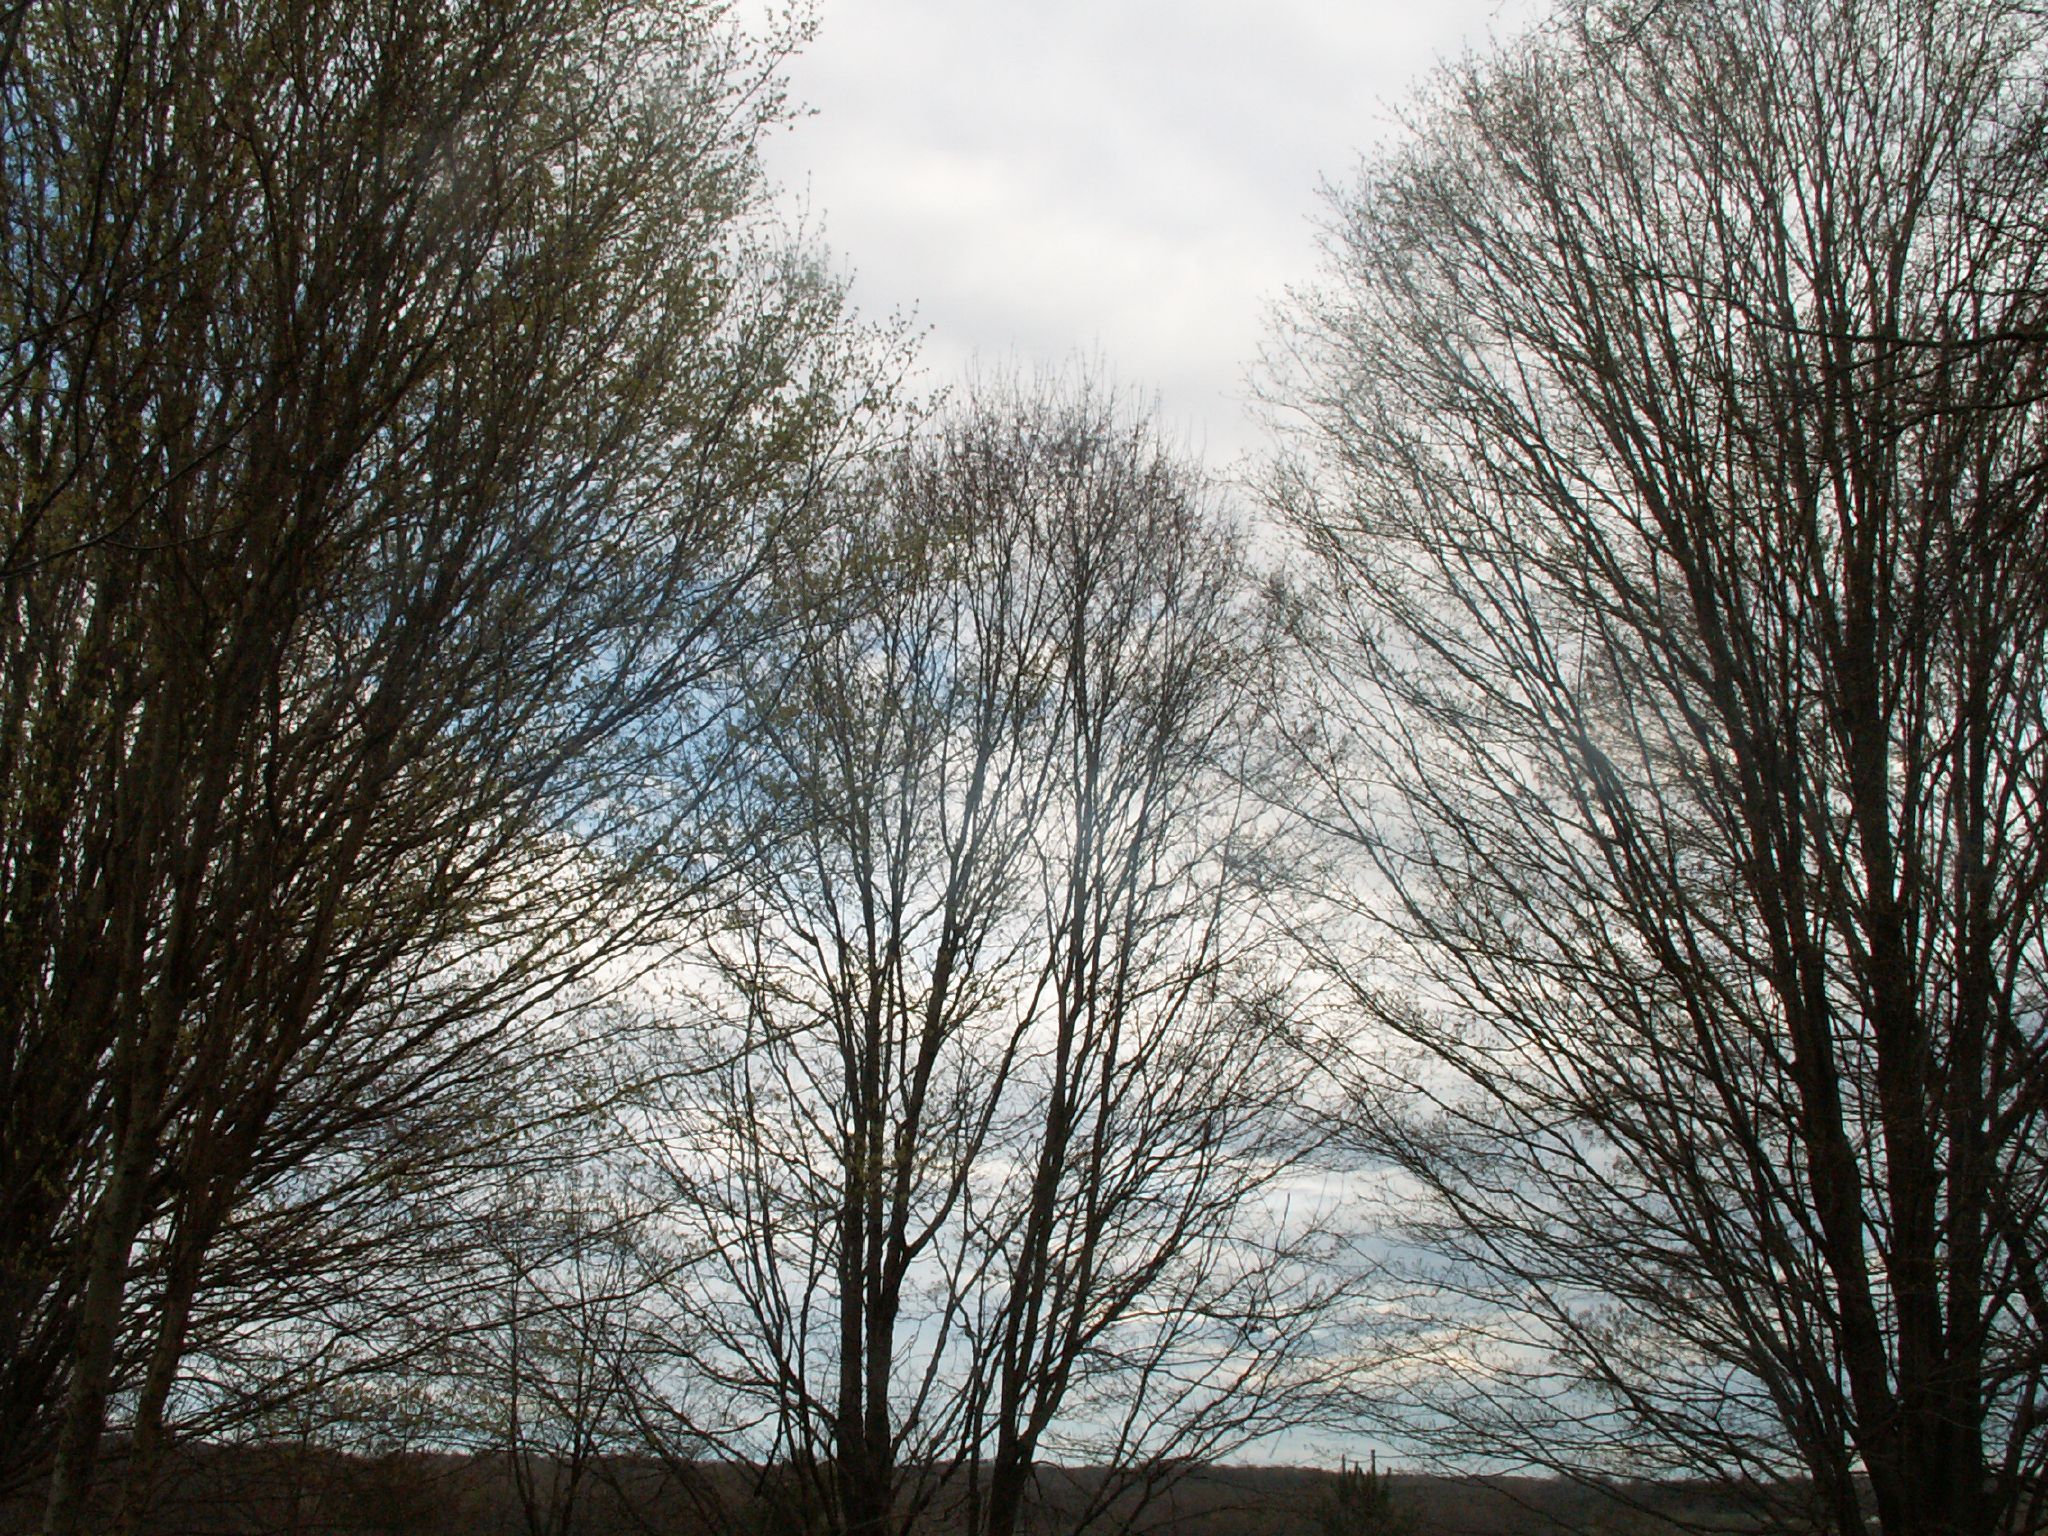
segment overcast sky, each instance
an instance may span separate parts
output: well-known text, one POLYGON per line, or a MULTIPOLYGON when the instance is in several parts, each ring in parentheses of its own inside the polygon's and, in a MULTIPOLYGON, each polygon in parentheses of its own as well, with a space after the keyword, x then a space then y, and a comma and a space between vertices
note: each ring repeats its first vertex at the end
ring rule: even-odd
POLYGON ((915 310, 932 383, 957 378, 970 357, 1052 365, 1077 352, 1099 356, 1122 382, 1158 392, 1166 420, 1220 467, 1256 441, 1242 408, 1244 376, 1259 347, 1269 305, 1315 274, 1319 179, 1347 180, 1360 151, 1397 133, 1400 105, 1435 63, 1523 23, 1532 0, 1177 0, 822 0, 820 35, 790 70, 794 96, 814 113, 768 145, 770 170, 794 197, 806 195, 866 314, 915 310))

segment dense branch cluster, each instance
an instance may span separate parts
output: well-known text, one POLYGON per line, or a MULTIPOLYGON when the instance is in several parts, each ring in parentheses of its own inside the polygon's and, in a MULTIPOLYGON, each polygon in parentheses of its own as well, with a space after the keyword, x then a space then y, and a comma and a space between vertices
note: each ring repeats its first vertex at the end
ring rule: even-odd
MULTIPOLYGON (((172 1444, 464 1450, 500 1460, 517 1522, 567 1536, 602 1495, 649 1529, 840 1536, 1129 1527, 1186 1470, 1284 1431, 1364 1429, 1457 1464, 1706 1478, 1770 1529, 2002 1536, 2048 1525, 2048 18, 2015 0, 1569 0, 1528 38, 1444 73, 1401 143, 1332 195, 1323 284, 1289 301, 1267 381, 1282 431, 1254 523, 1129 397, 1091 373, 908 401, 897 334, 862 325, 802 233, 778 226, 757 158, 792 33, 753 39, 722 0, 13 0, 0 18, 0 1510, 52 1534, 144 1528, 172 1444)), ((1334 1486, 1323 1524, 1405 1528, 1377 1468, 1334 1486)))
POLYGON ((1342 1300, 1320 1211, 1283 1212, 1278 1197, 1316 1143, 1296 1097, 1294 1015, 1281 967, 1259 957, 1254 813, 1239 762, 1267 660, 1240 553, 1200 484, 1112 399, 1086 387, 1065 397, 988 395, 848 501, 828 583, 854 604, 812 607, 787 658, 764 661, 779 693, 765 722, 765 792, 805 818, 735 896, 737 927, 710 945, 713 1066, 686 1076, 659 1124, 685 1127, 663 1150, 668 1202, 713 1269, 686 1272, 674 1352, 696 1403, 674 1410, 679 1432, 789 1463, 806 1500, 837 1506, 848 1529, 883 1529, 945 1498, 971 1531, 1013 1532, 1039 1455, 1108 1466, 1229 1450, 1278 1422, 1306 1422, 1328 1391, 1302 1345, 1342 1300))
POLYGON ((1247 961, 1228 730, 1260 662, 1241 555, 1199 479, 1105 392, 982 403, 903 447, 888 336, 861 330, 812 256, 768 220, 754 141, 778 115, 777 44, 752 45, 722 8, 582 0, 388 7, 51 0, 10 11, 4 58, 4 675, 0 675, 0 1071, 0 1483, 38 1492, 45 1530, 142 1521, 164 1437, 307 1434, 508 1448, 528 1525, 566 1530, 589 1468, 619 1450, 797 1468, 848 1529, 897 1529, 945 1457, 975 1470, 991 1530, 1013 1528, 1040 1448, 1103 1432, 1118 1466, 1253 1435, 1276 1413, 1294 1301, 1332 1306, 1337 1292, 1254 1218, 1309 1143, 1287 1097, 1285 979, 1247 961), (1104 1382, 1139 1381, 1142 1419, 1104 1382))
POLYGON ((1307 751, 1322 779, 1313 801, 1371 867, 1359 891, 1389 949, 1370 971, 1330 956, 1383 1039, 1356 1131, 1418 1197, 1411 1231, 1458 1260, 1431 1318, 1464 1338, 1473 1365, 1422 1394, 1462 1444, 1754 1477, 1797 1496, 1799 1518, 1857 1531, 1865 1486, 1886 1531, 2033 1529, 2042 1517, 2048 1072, 2048 806, 2048 579, 2044 533, 2043 40, 2036 15, 1997 5, 1763 3, 1571 9, 1551 36, 1453 77, 1421 141, 1340 197, 1331 286, 1303 306, 1295 334, 1306 449, 1282 494, 1331 579, 1307 751))

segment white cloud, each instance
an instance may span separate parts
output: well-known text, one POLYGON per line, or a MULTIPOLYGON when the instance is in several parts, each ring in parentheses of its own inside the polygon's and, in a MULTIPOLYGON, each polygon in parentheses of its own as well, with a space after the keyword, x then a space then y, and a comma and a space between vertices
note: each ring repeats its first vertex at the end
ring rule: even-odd
POLYGON ((1126 383, 1159 390, 1168 420, 1225 460, 1256 441, 1240 409, 1241 377, 1259 348, 1266 304, 1314 274, 1318 180, 1345 177, 1361 150, 1393 131, 1397 104, 1434 63, 1530 15, 1535 0, 1440 0, 1435 5, 1298 0, 1253 5, 1241 0, 1036 0, 825 0, 819 39, 792 67, 793 93, 816 113, 770 145, 771 169, 824 214, 828 238, 856 271, 856 300, 873 313, 913 307, 933 329, 928 358, 942 377, 972 353, 1054 364, 1073 351, 1099 352, 1126 383))

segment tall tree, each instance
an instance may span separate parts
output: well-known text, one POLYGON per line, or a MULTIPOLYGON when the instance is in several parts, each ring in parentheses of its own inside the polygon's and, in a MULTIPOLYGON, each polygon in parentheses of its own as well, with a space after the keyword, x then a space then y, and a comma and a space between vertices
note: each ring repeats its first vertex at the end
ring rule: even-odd
POLYGON ((818 631, 767 683, 759 746, 789 837, 736 902, 720 975, 706 986, 722 1052, 656 1124, 686 1265, 676 1327, 688 1399, 651 1419, 677 1448, 781 1465, 772 1491, 797 1501, 796 1519, 863 1536, 904 1531, 937 1506, 978 1533, 1015 1531, 1048 1449, 1103 1468, 1102 1501, 1190 1455, 1238 1444, 1317 1399, 1291 1372, 1331 1301, 1310 1269, 1311 1222, 1281 1220, 1273 1194, 1305 1157, 1285 986, 1258 965, 1252 822, 1238 777, 1264 660, 1245 562, 1201 479, 1099 385, 1032 393, 983 391, 891 465, 842 514, 844 548, 819 553, 819 587, 798 594, 818 631))
POLYGON ((2045 1515, 2048 1141, 2048 825, 2048 564, 2043 563, 2048 214, 2040 11, 1995 0, 1670 0, 1572 5, 1535 37, 1448 75, 1413 137, 1335 196, 1327 283, 1295 304, 1278 389, 1298 431, 1280 500, 1317 560, 1318 691, 1299 733, 1321 789, 1304 803, 1366 861, 1349 897, 1377 948, 1322 947, 1367 1026, 1358 1136, 1390 1164, 1407 1231, 1434 1250, 1424 1403, 1446 1446, 1760 1478, 1828 1530, 1861 1531, 1863 1483, 1887 1534, 2036 1529, 2045 1515))
POLYGON ((56 1457, 46 1529, 76 1530, 113 1387, 136 1391, 135 1441, 147 1461, 216 1240, 259 1191, 338 1138, 432 1103, 607 952, 642 939, 695 850, 647 777, 717 773, 708 677, 740 636, 747 595, 796 509, 834 418, 836 293, 748 230, 760 189, 753 139, 776 109, 770 55, 752 57, 717 5, 654 8, 620 0, 244 5, 155 0, 42 0, 9 9, 0 108, 0 481, 0 1332, 0 1458, 56 1457))

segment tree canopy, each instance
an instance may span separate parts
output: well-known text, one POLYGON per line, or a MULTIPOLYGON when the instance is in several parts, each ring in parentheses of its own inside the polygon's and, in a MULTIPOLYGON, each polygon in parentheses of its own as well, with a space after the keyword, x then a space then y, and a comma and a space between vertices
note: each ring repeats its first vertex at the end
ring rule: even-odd
POLYGON ((1743 0, 1743 4, 1574 5, 1527 41, 1450 73, 1405 143, 1334 194, 1325 283, 1293 308, 1279 388, 1299 449, 1276 488, 1319 573, 1304 619, 1319 660, 1297 734, 1316 779, 1303 804, 1363 861, 1347 895, 1381 946, 1369 956, 1314 939, 1372 1033, 1353 1133, 1390 1168, 1409 1234, 1437 1255, 1431 1358, 1461 1362, 1410 1383, 1442 1443, 1584 1465, 1750 1476, 1799 1499, 1822 1528, 1857 1532, 1864 1479, 1886 1532, 2031 1528, 2043 1497, 2043 1121, 2048 850, 2043 795, 2048 569, 2043 563, 2043 30, 2032 7, 1891 0, 1743 0))

